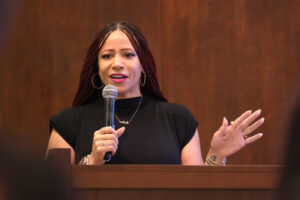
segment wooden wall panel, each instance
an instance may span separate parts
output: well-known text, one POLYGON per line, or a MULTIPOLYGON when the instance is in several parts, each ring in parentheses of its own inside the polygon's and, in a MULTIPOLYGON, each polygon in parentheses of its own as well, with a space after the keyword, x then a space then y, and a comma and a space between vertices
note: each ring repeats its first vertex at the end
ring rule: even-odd
POLYGON ((206 154, 212 134, 221 125, 224 115, 228 120, 232 120, 248 109, 263 109, 262 115, 267 119, 260 131, 265 133, 264 138, 255 144, 249 146, 237 154, 228 159, 230 164, 270 164, 280 163, 284 147, 284 142, 288 122, 289 112, 295 101, 300 88, 299 54, 300 38, 298 37, 300 29, 299 6, 299 1, 282 1, 278 0, 272 1, 261 0, 251 1, 196 1, 169 0, 163 2, 163 48, 164 56, 162 61, 164 78, 162 81, 166 92, 170 100, 185 104, 194 114, 199 123, 199 129, 204 156, 206 154))
POLYGON ((12 132, 35 137, 46 147, 49 135, 48 120, 51 115, 66 107, 70 106, 78 85, 81 68, 87 51, 97 32, 106 24, 116 20, 125 20, 130 21, 142 27, 149 41, 154 52, 154 56, 158 57, 157 62, 159 63, 161 39, 160 30, 160 1, 119 0, 103 1, 92 1, 88 2, 79 0, 59 1, 58 0, 50 1, 20 0, 19 11, 15 29, 8 38, 7 47, 0 60, 1 70, 0 78, 1 88, 0 97, 1 105, 0 126, 8 132, 12 132))
POLYGON ((128 20, 140 26, 147 38, 157 63, 160 83, 167 98, 171 101, 183 104, 191 110, 199 123, 203 155, 207 152, 212 134, 219 127, 224 116, 231 120, 246 110, 261 108, 266 119, 266 124, 259 130, 265 133, 264 139, 246 148, 229 159, 230 164, 276 164, 282 162, 280 158, 284 148, 284 144, 289 115, 300 88, 299 47, 300 17, 298 13, 300 6, 299 0, 282 1, 278 0, 228 0, 207 1, 193 0, 188 1, 180 0, 127 0, 93 1, 71 0, 61 1, 55 0, 49 1, 19 0, 19 11, 16 18, 15 29, 7 39, 7 47, 0 57, 0 82, 1 86, 0 97, 0 126, 9 132, 36 137, 45 149, 48 138, 48 118, 54 113, 70 105, 78 84, 80 71, 86 52, 96 33, 104 25, 115 20, 128 20))

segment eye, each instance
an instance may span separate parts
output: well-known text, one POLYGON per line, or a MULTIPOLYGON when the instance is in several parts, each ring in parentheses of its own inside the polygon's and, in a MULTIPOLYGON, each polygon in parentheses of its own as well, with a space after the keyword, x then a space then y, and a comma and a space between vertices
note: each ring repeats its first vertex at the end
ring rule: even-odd
POLYGON ((127 58, 131 58, 136 56, 136 54, 134 53, 126 53, 123 55, 127 58))
POLYGON ((100 57, 103 59, 109 59, 113 56, 110 54, 104 54, 100 57))

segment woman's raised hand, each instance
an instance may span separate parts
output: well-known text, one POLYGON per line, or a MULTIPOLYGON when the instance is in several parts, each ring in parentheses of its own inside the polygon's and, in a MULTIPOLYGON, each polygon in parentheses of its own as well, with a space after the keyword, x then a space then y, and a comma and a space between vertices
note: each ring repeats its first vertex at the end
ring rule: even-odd
POLYGON ((262 110, 258 110, 253 113, 249 111, 244 112, 243 114, 233 121, 232 120, 229 126, 227 120, 224 116, 223 122, 220 128, 215 132, 211 142, 211 146, 208 155, 210 159, 213 155, 215 160, 220 162, 225 158, 235 153, 241 149, 247 144, 249 144, 261 138, 263 135, 262 133, 258 133, 252 136, 248 136, 250 134, 264 123, 264 118, 258 119, 260 120, 255 121, 259 116, 262 110))
POLYGON ((116 130, 111 127, 104 127, 94 132, 92 151, 89 158, 89 164, 96 165, 100 165, 104 164, 104 155, 108 152, 112 152, 112 156, 116 153, 118 146, 118 139, 124 132, 126 127, 122 127, 117 130, 116 130))

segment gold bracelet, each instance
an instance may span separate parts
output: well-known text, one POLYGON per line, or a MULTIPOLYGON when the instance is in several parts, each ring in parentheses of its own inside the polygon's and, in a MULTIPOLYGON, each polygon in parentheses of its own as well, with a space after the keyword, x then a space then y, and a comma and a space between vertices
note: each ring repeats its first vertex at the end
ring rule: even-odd
POLYGON ((225 166, 226 162, 226 158, 224 159, 222 163, 220 163, 211 159, 207 156, 206 157, 206 163, 211 166, 225 166))

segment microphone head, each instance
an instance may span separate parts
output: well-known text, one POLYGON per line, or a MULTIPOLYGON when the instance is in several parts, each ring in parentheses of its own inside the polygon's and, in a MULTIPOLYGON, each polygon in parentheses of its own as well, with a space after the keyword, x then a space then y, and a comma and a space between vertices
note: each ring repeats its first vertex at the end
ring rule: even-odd
POLYGON ((102 93, 102 95, 104 99, 105 99, 109 98, 116 99, 117 95, 118 97, 118 92, 117 88, 111 85, 107 85, 103 88, 102 93))

